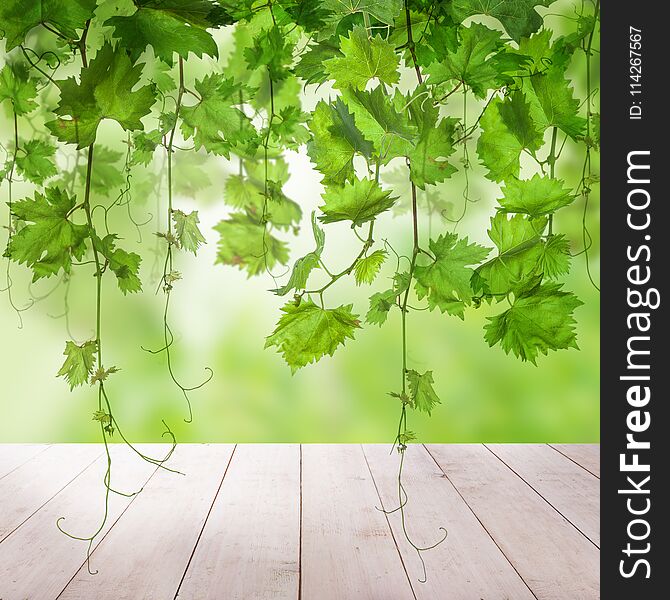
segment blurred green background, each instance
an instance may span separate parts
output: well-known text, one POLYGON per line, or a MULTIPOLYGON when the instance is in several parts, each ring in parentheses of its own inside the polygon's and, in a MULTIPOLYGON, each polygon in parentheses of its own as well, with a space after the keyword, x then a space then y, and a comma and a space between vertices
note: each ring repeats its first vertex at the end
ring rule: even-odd
MULTIPOLYGON (((166 218, 159 205, 166 192, 149 172, 133 172, 131 209, 137 222, 149 222, 136 231, 122 209, 111 216, 113 229, 123 231, 124 249, 142 254, 143 293, 122 297, 113 279, 104 285, 103 334, 106 363, 122 369, 106 385, 125 435, 138 442, 159 441, 165 419, 181 442, 391 442, 397 429, 398 405, 387 393, 400 387, 400 315, 394 310, 385 327, 365 326, 333 356, 292 374, 275 350, 263 350, 265 336, 274 329, 283 300, 266 291, 275 286, 269 278, 249 279, 240 271, 214 264, 218 234, 211 229, 229 211, 221 201, 225 178, 237 165, 196 153, 176 156, 176 207, 187 211, 198 209, 207 243, 196 258, 179 252, 175 268, 184 274, 172 295, 172 327, 177 337, 173 358, 175 371, 186 386, 203 380, 206 365, 214 370, 212 382, 191 394, 195 420, 187 425, 184 399, 168 378, 164 356, 147 354, 141 347, 157 348, 162 344, 162 294, 154 295, 160 272, 161 246, 154 235, 166 218)), ((411 413, 409 426, 424 442, 596 442, 599 438, 599 294, 588 281, 583 255, 576 257, 566 285, 586 303, 576 311, 579 351, 572 349, 541 357, 536 368, 484 343, 482 325, 500 306, 467 311, 465 321, 428 311, 410 313, 409 330, 410 364, 419 370, 432 369, 442 403, 430 416, 411 413)), ((65 316, 65 286, 54 278, 31 285, 25 268, 11 265, 14 301, 22 306, 35 301, 34 307, 22 313, 23 329, 3 292, 0 306, 0 442, 99 442, 99 425, 90 417, 97 406, 96 392, 88 385, 70 392, 64 379, 56 378, 66 338, 81 342, 93 336, 93 276, 81 266, 69 283, 69 316, 65 316)), ((303 234, 296 238, 289 234, 293 260, 312 249, 308 215, 320 202, 320 179, 303 151, 287 157, 292 178, 283 191, 303 206, 303 234)), ((457 232, 490 246, 485 232, 500 187, 485 180, 480 166, 470 173, 471 202, 457 232)), ((333 269, 349 264, 360 245, 347 226, 329 226, 325 260, 333 269)), ((336 287, 327 299, 330 305, 353 301, 358 314, 366 313, 368 295, 387 286, 380 278, 372 287, 356 288, 351 281, 336 287)), ((554 230, 568 233, 576 253, 582 249, 583 198, 558 216, 554 230)), ((385 216, 378 229, 401 250, 411 245, 410 215, 401 213, 385 216)), ((440 201, 451 218, 462 213, 464 178, 459 173, 439 188, 440 201)), ((567 144, 556 174, 573 186, 580 180, 583 151, 567 144)), ((590 255, 593 275, 598 282, 598 199, 596 186, 586 218, 595 243, 590 255)), ((103 160, 98 167, 102 185, 97 193, 99 202, 110 203, 121 184, 105 171, 103 160)), ((118 126, 105 122, 98 140, 121 154, 125 136, 118 126)), ((438 213, 423 216, 422 231, 436 233, 454 227, 438 213)), ((584 97, 584 55, 570 69, 578 96, 584 97)), ((548 16, 548 25, 557 32, 574 25, 566 18, 548 16)), ((544 12, 571 14, 571 3, 561 2, 544 12)), ((33 192, 29 185, 15 185, 15 200, 33 192)), ((208 61, 191 61, 194 75, 208 70, 208 61)), ((312 108, 318 94, 311 85, 303 102, 312 108)), ((2 139, 11 137, 7 115, 2 115, 2 139)), ((163 158, 158 151, 151 172, 159 172, 163 158)), ((219 40, 223 49, 231 45, 224 32, 219 40)), ((469 147, 471 160, 476 163, 475 141, 469 147)), ((532 165, 526 165, 522 177, 532 174, 532 165)), ((321 87, 317 97, 327 96, 330 90, 321 87)), ((0 245, 4 248, 7 234, 2 230, 0 245)), ((395 182, 394 173, 385 175, 386 182, 395 182)), ((62 167, 69 168, 65 157, 60 157, 62 167)))

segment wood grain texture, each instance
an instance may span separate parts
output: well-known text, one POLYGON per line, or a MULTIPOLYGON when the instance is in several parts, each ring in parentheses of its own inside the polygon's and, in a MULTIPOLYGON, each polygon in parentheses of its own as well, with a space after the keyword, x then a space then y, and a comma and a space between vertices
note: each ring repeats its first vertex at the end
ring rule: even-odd
POLYGON ((2 541, 74 479, 102 453, 102 447, 95 445, 73 444, 52 446, 34 456, 0 480, 0 540, 2 541))
MULTIPOLYGON (((427 571, 426 584, 417 583, 417 579, 422 576, 422 568, 416 552, 407 541, 403 533, 399 510, 388 517, 418 600, 433 600, 437 598, 447 598, 451 600, 493 599, 502 600, 533 600, 533 596, 522 580, 425 449, 419 445, 411 445, 406 451, 403 472, 403 485, 409 497, 405 510, 407 529, 413 541, 420 547, 431 545, 443 535, 438 526, 445 526, 449 536, 436 548, 423 553, 427 571)), ((385 510, 399 507, 397 473, 399 455, 395 452, 390 456, 388 445, 365 445, 364 450, 385 510)))
POLYGON ((46 450, 49 446, 45 445, 33 444, 4 444, 0 453, 0 479, 1 479, 20 466, 38 454, 46 450))
POLYGON ((428 450, 512 564, 539 600, 595 600, 599 598, 599 553, 597 548, 486 448, 480 445, 428 445, 428 450))
POLYGON ((177 597, 181 600, 248 600, 294 600, 298 599, 300 543, 300 447, 296 445, 239 445, 236 450, 216 501, 213 507, 177 597))
POLYGON ((64 600, 166 600, 173 598, 186 568, 210 509, 233 451, 233 445, 180 445, 170 462, 170 466, 183 472, 183 476, 161 470, 155 474, 121 519, 100 544, 92 555, 92 566, 100 572, 92 577, 83 567, 59 597, 64 600))
POLYGON ((600 479, 600 446, 592 444, 550 444, 554 449, 567 457, 600 479))
POLYGON ((373 508, 379 501, 361 447, 350 445, 310 445, 302 445, 302 531, 301 590, 303 600, 412 600, 414 596, 387 522, 383 514, 373 508))
POLYGON ((599 517, 600 483, 596 477, 547 445, 490 444, 486 446, 549 503, 597 546, 600 547, 600 521, 599 517))
MULTIPOLYGON (((65 530, 80 536, 92 534, 100 525, 104 508, 104 489, 102 482, 107 464, 106 457, 102 456, 85 470, 0 545, 0 597, 4 600, 22 600, 35 597, 35 591, 40 589, 40 597, 47 599, 56 598, 81 566, 86 558, 87 543, 69 538, 57 529, 56 522, 62 515, 67 518, 60 523, 65 530)), ((113 486, 120 490, 133 493, 141 488, 157 467, 140 460, 126 445, 110 445, 110 451, 113 461, 113 486)), ((98 537, 96 543, 100 541, 133 499, 111 493, 109 500, 109 511, 107 524, 98 537)))

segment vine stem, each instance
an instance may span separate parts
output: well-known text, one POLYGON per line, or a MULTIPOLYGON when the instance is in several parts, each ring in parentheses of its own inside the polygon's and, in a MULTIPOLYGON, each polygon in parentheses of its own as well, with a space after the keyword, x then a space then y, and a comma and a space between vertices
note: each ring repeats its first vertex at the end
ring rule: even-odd
MULTIPOLYGON (((556 151, 558 129, 555 125, 552 130, 552 136, 551 140, 550 151, 547 159, 550 169, 550 178, 555 178, 556 151)), ((550 214, 548 221, 548 234, 552 236, 553 230, 553 214, 550 214)))

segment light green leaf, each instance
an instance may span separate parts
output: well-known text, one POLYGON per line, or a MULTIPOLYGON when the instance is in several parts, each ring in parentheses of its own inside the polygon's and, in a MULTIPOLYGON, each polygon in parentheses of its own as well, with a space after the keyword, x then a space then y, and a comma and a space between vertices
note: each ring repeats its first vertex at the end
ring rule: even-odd
POLYGON ((488 317, 490 322, 485 327, 485 338, 490 347, 499 343, 506 354, 512 353, 523 361, 529 361, 535 365, 539 353, 547 355, 549 350, 567 349, 571 347, 578 348, 574 329, 575 321, 573 315, 574 309, 584 304, 571 292, 561 291, 561 285, 551 284, 539 285, 516 298, 511 308, 494 317, 488 317))
POLYGON ((331 14, 330 20, 339 22, 347 16, 359 13, 367 13, 376 19, 388 25, 394 25, 394 18, 401 12, 403 5, 402 0, 323 0, 321 3, 324 9, 328 10, 331 14))
POLYGON ((543 252, 540 258, 540 268, 546 277, 553 279, 566 275, 570 270, 571 257, 569 243, 563 234, 555 234, 548 237, 546 241, 543 245, 543 252))
POLYGON ((551 214, 557 210, 568 205, 574 201, 575 197, 571 190, 564 187, 564 181, 536 174, 531 179, 525 180, 512 179, 508 180, 502 190, 504 194, 503 198, 498 201, 505 212, 524 213, 534 217, 551 214))
POLYGON ((433 387, 433 380, 432 371, 427 371, 422 374, 414 370, 410 369, 406 371, 406 377, 409 388, 409 396, 412 408, 428 413, 430 415, 432 410, 436 404, 440 404, 440 400, 433 387))
POLYGON ((236 266, 241 269, 246 269, 249 277, 265 270, 270 270, 278 263, 285 265, 288 261, 288 251, 286 243, 272 236, 258 220, 247 214, 233 213, 227 219, 223 220, 214 228, 220 235, 216 262, 236 266))
POLYGON ((469 244, 467 238, 459 239, 457 234, 447 233, 429 242, 430 249, 436 258, 431 264, 424 266, 419 265, 415 267, 416 290, 419 300, 428 297, 429 306, 431 310, 437 307, 443 312, 463 318, 464 306, 471 304, 472 288, 470 282, 473 272, 470 266, 479 264, 489 254, 489 249, 474 243, 469 244))
POLYGON ((76 200, 60 188, 47 188, 43 193, 35 192, 34 199, 27 198, 12 204, 12 215, 28 224, 12 236, 4 255, 14 261, 27 264, 33 271, 33 281, 56 274, 62 269, 66 273, 70 272, 73 257, 79 260, 84 256, 86 248, 85 241, 89 234, 88 225, 77 225, 70 220, 70 212, 75 206, 76 200))
POLYGON ((320 208, 324 214, 319 216, 319 220, 325 223, 329 223, 347 220, 352 221, 352 226, 359 226, 374 219, 380 214, 392 207, 397 198, 391 196, 391 192, 384 190, 372 179, 364 179, 360 180, 356 178, 352 183, 347 182, 343 187, 328 187, 323 195, 325 203, 320 208))
POLYGON ((358 316, 352 313, 352 305, 341 306, 334 309, 323 309, 307 299, 297 306, 292 302, 285 305, 282 309, 283 313, 273 333, 267 338, 265 348, 276 346, 293 372, 309 363, 316 362, 326 355, 333 355, 338 346, 343 345, 348 338, 354 339, 354 330, 360 327, 358 316))
POLYGON ((37 80, 29 77, 27 73, 18 65, 14 65, 6 64, 0 71, 0 103, 7 99, 11 102, 15 113, 20 116, 31 112, 38 106, 35 100, 37 93, 37 80))
POLYGON ((83 384, 87 382, 93 370, 96 360, 97 343, 91 340, 86 342, 80 346, 71 341, 67 341, 63 354, 67 357, 56 376, 63 376, 69 384, 71 391, 75 387, 83 384))
POLYGON ((300 258, 295 263, 291 275, 286 285, 271 291, 282 297, 292 290, 300 290, 305 289, 309 276, 314 268, 319 268, 320 259, 325 245, 325 233, 319 226, 316 219, 316 213, 312 212, 311 219, 313 232, 316 244, 315 250, 300 258))
POLYGON ((356 285, 367 284, 372 283, 377 276, 388 255, 385 250, 376 250, 369 255, 361 258, 356 263, 354 269, 354 273, 356 285))
POLYGON ((20 146, 20 151, 17 155, 16 162, 18 173, 28 180, 35 184, 42 185, 45 180, 57 174, 58 171, 54 159, 56 151, 56 147, 44 140, 34 139, 26 142, 20 146))
POLYGON ((364 90, 369 81, 376 78, 382 82, 390 85, 398 82, 399 78, 398 68, 399 61, 393 46, 377 35, 369 39, 365 27, 356 26, 349 33, 349 37, 340 37, 340 49, 343 55, 328 59, 324 64, 331 78, 335 80, 334 87, 341 89, 350 87, 360 90, 364 90))
POLYGON ((140 292, 142 288, 139 276, 139 267, 141 262, 141 258, 138 254, 114 247, 118 237, 114 234, 109 234, 101 239, 96 236, 93 238, 96 249, 100 253, 105 257, 109 268, 116 275, 119 288, 124 295, 128 293, 140 292))
POLYGON ((175 227, 175 232, 178 242, 180 248, 196 254, 199 247, 206 242, 198 226, 199 220, 197 209, 187 214, 180 210, 173 210, 172 217, 175 227))

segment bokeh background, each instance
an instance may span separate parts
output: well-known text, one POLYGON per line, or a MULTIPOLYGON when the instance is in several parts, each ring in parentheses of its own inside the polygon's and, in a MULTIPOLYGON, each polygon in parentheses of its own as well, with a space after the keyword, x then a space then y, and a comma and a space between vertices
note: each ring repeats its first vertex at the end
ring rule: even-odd
MULTIPOLYGON (((196 257, 179 252, 176 268, 185 275, 172 294, 172 327, 177 337, 173 355, 175 371, 186 385, 198 384, 210 366, 215 376, 209 384, 191 394, 194 423, 184 423, 187 413, 183 398, 168 378, 164 357, 147 354, 141 347, 159 348, 162 338, 162 294, 154 294, 161 269, 161 246, 154 235, 164 221, 164 186, 156 181, 163 157, 159 151, 150 170, 133 172, 131 210, 137 222, 148 222, 137 231, 124 212, 112 216, 114 229, 123 231, 124 249, 142 254, 143 293, 122 297, 113 279, 107 280, 103 303, 103 333, 106 362, 122 370, 108 380, 108 390, 126 437, 140 442, 160 441, 164 419, 183 442, 388 442, 396 435, 398 403, 386 393, 400 386, 400 321, 396 310, 384 327, 365 326, 333 356, 292 374, 276 351, 263 349, 264 339, 274 328, 283 300, 266 291, 275 286, 270 278, 248 278, 233 268, 215 265, 217 233, 211 228, 230 210, 221 202, 226 175, 237 170, 237 164, 195 153, 176 154, 176 207, 187 211, 198 209, 207 243, 196 257)), ((576 311, 579 350, 560 351, 539 359, 536 368, 485 344, 482 327, 496 307, 467 311, 465 321, 428 311, 411 313, 409 329, 410 362, 417 370, 433 369, 436 389, 443 401, 431 415, 411 414, 409 427, 425 442, 596 442, 599 438, 599 294, 588 280, 583 254, 575 259, 565 287, 574 291, 586 304, 576 311)), ((89 271, 77 271, 67 287, 54 278, 32 285, 24 268, 12 264, 13 294, 18 305, 36 304, 22 314, 23 327, 2 293, 0 306, 0 442, 99 442, 99 426, 91 417, 98 404, 95 391, 87 385, 70 392, 63 378, 56 378, 66 338, 81 342, 93 336, 93 277, 89 271)), ((308 215, 319 205, 322 186, 304 151, 287 155, 291 178, 283 191, 303 207, 303 235, 286 235, 292 246, 291 262, 313 248, 308 215)), ((500 187, 485 180, 480 166, 470 172, 470 204, 456 231, 489 246, 485 233, 500 187)), ((437 233, 454 227, 440 212, 453 219, 462 213, 464 177, 460 173, 438 188, 439 211, 423 210, 422 231, 437 233)), ((329 225, 325 259, 332 269, 349 264, 360 244, 346 225, 329 225)), ((380 278, 373 287, 356 288, 351 281, 335 287, 327 298, 330 305, 353 301, 358 314, 366 313, 368 295, 387 286, 380 278)), ((400 211, 384 216, 378 228, 399 250, 411 247, 410 215, 400 211)), ((569 234, 575 253, 582 249, 583 198, 559 213, 554 229, 569 234)), ((567 144, 556 174, 573 186, 580 180, 583 152, 567 144)), ((574 27, 572 3, 562 1, 545 10, 547 24, 557 35, 574 27)), ((598 282, 599 201, 597 184, 585 218, 595 242, 590 253, 592 274, 598 282)), ((99 130, 99 140, 121 156, 125 150, 123 131, 108 121, 99 130)), ((97 191, 99 202, 109 203, 122 185, 101 165, 99 174, 109 195, 97 191)), ((578 97, 584 99, 584 55, 569 68, 578 97)), ((302 101, 308 109, 331 90, 310 86, 302 101)), ((188 62, 191 77, 202 75, 213 65, 193 59, 188 62)), ((230 31, 222 31, 218 39, 224 58, 231 49, 230 31)), ((397 172, 383 177, 407 200, 397 172)), ((7 117, 2 110, 1 132, 3 143, 12 135, 7 117)), ((15 199, 33 192, 29 186, 17 184, 15 199)), ((475 142, 470 143, 470 159, 476 164, 475 142)), ((595 87, 598 79, 597 53, 593 61, 595 87)), ((1 230, 0 247, 5 248, 6 232, 1 230)), ((71 168, 65 157, 58 157, 62 167, 71 168)), ((521 176, 533 173, 529 163, 521 176)), ((0 190, 6 200, 5 183, 0 190)))

